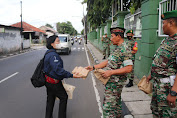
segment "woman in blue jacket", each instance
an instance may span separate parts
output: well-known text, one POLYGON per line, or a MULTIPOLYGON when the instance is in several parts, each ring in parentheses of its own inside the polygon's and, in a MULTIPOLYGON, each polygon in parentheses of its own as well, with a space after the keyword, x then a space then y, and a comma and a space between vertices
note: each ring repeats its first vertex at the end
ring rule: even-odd
POLYGON ((63 69, 63 61, 59 55, 56 51, 60 46, 60 41, 58 37, 59 36, 54 35, 52 36, 50 36, 47 40, 47 42, 46 47, 50 50, 47 50, 47 52, 50 51, 45 57, 44 62, 44 72, 48 73, 45 75, 46 79, 46 86, 45 84, 47 91, 47 98, 46 109, 46 113, 45 118, 52 118, 54 104, 57 96, 60 100, 59 109, 59 113, 58 118, 66 118, 67 101, 68 97, 68 96, 64 88, 61 80, 62 80, 65 78, 81 78, 81 77, 75 74, 71 74, 71 73, 63 69))

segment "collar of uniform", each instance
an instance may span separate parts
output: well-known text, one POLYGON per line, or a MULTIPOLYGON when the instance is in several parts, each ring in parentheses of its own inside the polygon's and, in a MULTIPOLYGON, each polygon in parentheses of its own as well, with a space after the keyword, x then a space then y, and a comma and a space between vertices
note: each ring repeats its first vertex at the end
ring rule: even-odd
POLYGON ((47 51, 56 51, 56 49, 52 48, 54 49, 50 49, 47 51))
POLYGON ((177 36, 177 35, 177 33, 172 36, 175 37, 177 36))
POLYGON ((172 40, 176 40, 177 38, 177 33, 175 34, 171 37, 168 37, 168 39, 172 40))

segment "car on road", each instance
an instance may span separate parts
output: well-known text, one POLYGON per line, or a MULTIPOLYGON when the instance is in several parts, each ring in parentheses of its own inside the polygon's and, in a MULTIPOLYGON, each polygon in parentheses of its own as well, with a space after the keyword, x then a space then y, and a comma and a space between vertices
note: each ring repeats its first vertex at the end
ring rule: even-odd
POLYGON ((71 51, 71 45, 72 47, 71 42, 71 38, 69 34, 59 34, 58 36, 60 41, 60 45, 61 45, 60 49, 57 49, 56 52, 58 53, 62 53, 63 52, 69 55, 71 51))

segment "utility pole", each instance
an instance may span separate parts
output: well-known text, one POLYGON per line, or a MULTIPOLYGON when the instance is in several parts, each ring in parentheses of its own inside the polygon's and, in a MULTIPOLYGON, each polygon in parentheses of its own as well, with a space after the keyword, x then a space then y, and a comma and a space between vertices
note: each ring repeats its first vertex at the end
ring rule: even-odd
POLYGON ((21 39, 22 37, 23 28, 22 17, 22 1, 20 1, 21 5, 21 16, 20 14, 21 20, 21 33, 20 31, 21 35, 21 39))
POLYGON ((87 26, 86 28, 87 24, 86 26, 86 20, 87 18, 84 14, 84 4, 83 7, 83 12, 84 24, 84 34, 85 40, 85 44, 87 44, 87 26))
POLYGON ((21 28, 20 32, 21 36, 21 50, 23 50, 23 39, 22 32, 23 34, 23 29, 22 16, 22 1, 20 1, 21 5, 21 16, 20 14, 21 20, 21 28))

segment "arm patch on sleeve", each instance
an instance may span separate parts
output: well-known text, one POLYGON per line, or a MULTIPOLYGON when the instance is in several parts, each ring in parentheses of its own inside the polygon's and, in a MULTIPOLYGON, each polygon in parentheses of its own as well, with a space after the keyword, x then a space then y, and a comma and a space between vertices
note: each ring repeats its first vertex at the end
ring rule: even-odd
POLYGON ((123 61, 123 63, 124 67, 129 65, 133 65, 133 64, 132 60, 127 60, 123 61))

